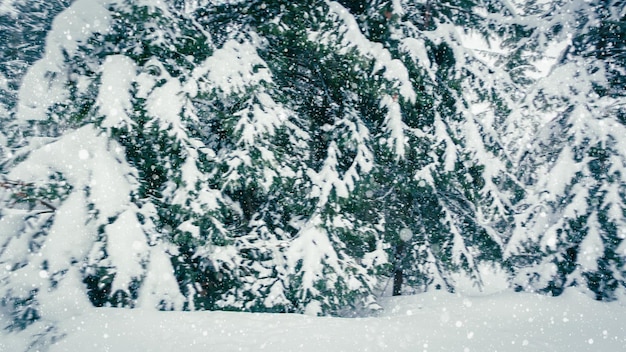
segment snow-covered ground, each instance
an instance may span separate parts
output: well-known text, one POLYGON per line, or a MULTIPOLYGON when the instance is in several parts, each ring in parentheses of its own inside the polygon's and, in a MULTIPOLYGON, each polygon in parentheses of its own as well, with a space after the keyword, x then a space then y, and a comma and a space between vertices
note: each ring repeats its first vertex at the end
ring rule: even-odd
MULTIPOLYGON (((140 309, 131 310, 125 309, 95 308, 61 323, 60 328, 67 336, 51 347, 51 351, 321 351, 521 351, 626 351, 626 306, 622 303, 599 303, 571 289, 561 297, 553 298, 535 294, 504 292, 483 296, 454 295, 438 291, 424 294, 383 299, 384 312, 378 317, 349 319, 343 318, 315 317, 291 314, 263 314, 224 312, 162 312, 140 309)), ((17 334, 0 336, 0 351, 22 351, 24 343, 17 334)))

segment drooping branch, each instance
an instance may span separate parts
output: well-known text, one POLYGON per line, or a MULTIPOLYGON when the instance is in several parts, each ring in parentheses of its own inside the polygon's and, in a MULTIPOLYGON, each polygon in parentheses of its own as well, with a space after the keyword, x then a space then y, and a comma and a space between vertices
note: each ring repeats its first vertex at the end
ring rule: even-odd
POLYGON ((3 179, 5 180, 0 181, 0 188, 3 188, 7 190, 11 193, 11 197, 13 201, 10 205, 11 207, 18 203, 24 202, 37 203, 41 205, 47 209, 40 212, 38 214, 51 213, 56 212, 56 207, 49 202, 40 198, 34 194, 34 190, 35 186, 33 183, 27 183, 22 181, 18 181, 3 179))

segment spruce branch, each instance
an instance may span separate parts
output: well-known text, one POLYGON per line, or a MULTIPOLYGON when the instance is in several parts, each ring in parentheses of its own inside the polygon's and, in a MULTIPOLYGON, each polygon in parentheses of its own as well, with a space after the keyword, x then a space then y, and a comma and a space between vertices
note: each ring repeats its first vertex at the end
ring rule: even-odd
POLYGON ((52 213, 56 211, 56 207, 49 202, 36 195, 34 191, 35 187, 34 183, 27 183, 27 182, 4 179, 5 180, 0 181, 0 188, 3 188, 9 191, 13 200, 14 201, 8 205, 11 207, 18 203, 28 202, 31 203, 38 203, 47 209, 39 212, 38 214, 52 213))

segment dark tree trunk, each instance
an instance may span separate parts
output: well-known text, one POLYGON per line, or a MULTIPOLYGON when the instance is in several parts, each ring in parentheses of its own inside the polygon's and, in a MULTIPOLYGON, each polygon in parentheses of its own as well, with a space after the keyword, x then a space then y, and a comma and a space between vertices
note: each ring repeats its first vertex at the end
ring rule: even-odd
POLYGON ((393 292, 393 296, 397 296, 401 295, 401 291, 403 280, 403 273, 401 268, 396 268, 395 272, 394 273, 393 292))
POLYGON ((401 295, 401 292, 403 281, 402 260, 404 247, 404 243, 400 242, 396 248, 395 269, 394 274, 393 291, 392 295, 397 296, 401 295))

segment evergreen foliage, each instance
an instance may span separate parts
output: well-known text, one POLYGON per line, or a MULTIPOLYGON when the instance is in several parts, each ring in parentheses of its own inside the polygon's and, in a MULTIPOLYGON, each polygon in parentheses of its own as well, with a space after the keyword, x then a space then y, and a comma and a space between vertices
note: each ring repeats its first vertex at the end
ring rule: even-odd
POLYGON ((515 255, 511 258, 517 273, 514 282, 519 289, 529 289, 558 295, 567 287, 578 286, 587 290, 597 300, 614 300, 624 294, 624 243, 625 207, 623 169, 626 160, 623 143, 624 124, 620 117, 624 100, 623 91, 619 88, 623 79, 623 60, 619 59, 620 49, 613 49, 610 38, 623 36, 623 29, 615 25, 623 16, 618 9, 623 9, 623 3, 599 3, 573 4, 560 10, 570 14, 566 21, 555 13, 552 32, 565 39, 567 45, 557 63, 545 79, 539 79, 535 85, 534 108, 550 112, 552 119, 544 123, 521 160, 520 176, 530 193, 524 202, 527 209, 518 216, 518 227, 508 249, 515 255))
POLYGON ((0 40, 3 44, 3 49, 0 53, 0 110, 0 160, 5 159, 11 152, 8 144, 18 144, 22 142, 21 131, 13 129, 10 122, 16 109, 19 87, 28 67, 41 57, 45 49, 45 36, 55 16, 69 5, 69 1, 43 2, 35 4, 24 0, 16 0, 0 5, 0 40))
POLYGON ((12 316, 7 328, 54 338, 53 322, 87 306, 150 307, 165 310, 232 310, 345 315, 366 314, 380 309, 375 300, 390 278, 394 278, 394 293, 443 289, 453 292, 466 280, 481 289, 485 270, 506 268, 513 288, 559 294, 568 286, 580 286, 599 300, 617 300, 625 289, 626 253, 625 125, 624 4, 621 0, 589 2, 413 1, 396 0, 346 1, 125 1, 78 0, 33 5, 21 0, 0 11, 0 25, 9 45, 1 54, 1 109, 0 305, 12 316), (27 28, 12 27, 12 19, 24 17, 27 28))

